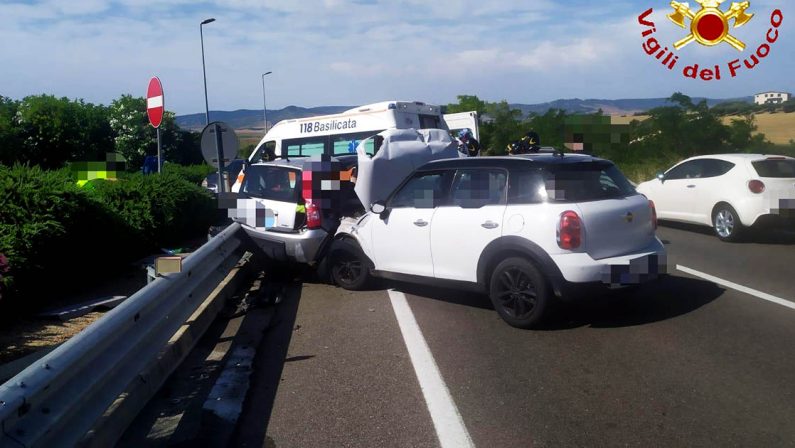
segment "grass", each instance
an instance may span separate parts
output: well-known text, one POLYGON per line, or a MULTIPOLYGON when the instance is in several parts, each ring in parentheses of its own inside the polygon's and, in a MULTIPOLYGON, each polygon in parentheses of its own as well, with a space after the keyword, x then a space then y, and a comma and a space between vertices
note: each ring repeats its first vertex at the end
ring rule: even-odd
POLYGON ((240 143, 240 147, 244 148, 249 145, 257 145, 261 140, 264 134, 262 129, 237 129, 235 131, 239 137, 240 143))
MULTIPOLYGON (((756 124, 758 128, 756 133, 763 133, 769 141, 777 145, 788 145, 791 140, 795 140, 795 113, 761 113, 755 115, 756 124)), ((738 117, 723 117, 724 124, 729 124, 732 118, 740 118, 738 117)))
MULTIPOLYGON (((777 145, 781 145, 788 146, 791 140, 795 140, 795 113, 780 113, 761 113, 755 114, 755 122, 757 126, 757 133, 763 133, 769 141, 777 145)), ((642 121, 648 118, 648 116, 637 116, 624 115, 620 116, 612 116, 611 119, 612 124, 627 124, 636 119, 642 121)), ((723 123, 729 125, 732 119, 741 117, 731 116, 723 117, 723 123)))

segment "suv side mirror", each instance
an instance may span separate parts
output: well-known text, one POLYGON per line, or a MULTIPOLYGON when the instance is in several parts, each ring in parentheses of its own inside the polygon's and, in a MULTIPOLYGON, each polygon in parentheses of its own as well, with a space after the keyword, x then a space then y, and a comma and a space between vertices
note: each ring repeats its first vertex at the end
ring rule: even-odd
POLYGON ((657 179, 664 183, 665 179, 665 174, 660 172, 661 173, 657 173, 656 178, 657 176, 657 179))
POLYGON ((386 211, 386 207, 384 203, 380 201, 377 202, 371 205, 371 208, 370 208, 372 212, 378 215, 380 215, 386 211))

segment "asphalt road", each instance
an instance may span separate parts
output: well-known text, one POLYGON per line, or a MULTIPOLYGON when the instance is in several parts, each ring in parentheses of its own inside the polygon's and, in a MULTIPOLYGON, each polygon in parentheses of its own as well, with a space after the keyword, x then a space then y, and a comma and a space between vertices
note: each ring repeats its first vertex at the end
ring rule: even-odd
MULTIPOLYGON (((403 293, 466 431, 476 447, 634 446, 643 447, 703 446, 772 447, 795 446, 795 310, 682 272, 677 266, 705 273, 795 303, 795 235, 762 236, 747 244, 725 244, 694 227, 665 227, 657 232, 669 249, 670 277, 633 291, 561 308, 544 330, 519 331, 501 322, 485 296, 404 284, 388 285, 403 293)), ((295 285, 277 313, 282 325, 266 336, 257 363, 257 370, 235 444, 242 446, 297 447, 323 446, 402 447, 439 446, 440 434, 425 398, 440 391, 422 389, 387 291, 351 293, 325 285, 306 283, 295 285)), ((441 432, 456 431, 443 422, 441 432)), ((416 370, 427 376, 428 364, 416 370)))

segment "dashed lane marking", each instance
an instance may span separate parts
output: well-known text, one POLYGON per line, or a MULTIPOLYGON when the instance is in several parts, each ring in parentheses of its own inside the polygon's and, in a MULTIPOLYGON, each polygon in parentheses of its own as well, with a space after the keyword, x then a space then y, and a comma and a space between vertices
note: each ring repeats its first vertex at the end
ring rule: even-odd
POLYGON ((440 443, 442 448, 461 448, 474 447, 473 442, 465 426, 462 418, 438 369, 437 365, 407 301, 405 294, 389 289, 388 294, 416 374, 440 443))
POLYGON ((795 302, 787 300, 741 285, 689 268, 677 264, 676 268, 680 271, 712 282, 725 287, 733 289, 782 306, 795 310, 795 302))

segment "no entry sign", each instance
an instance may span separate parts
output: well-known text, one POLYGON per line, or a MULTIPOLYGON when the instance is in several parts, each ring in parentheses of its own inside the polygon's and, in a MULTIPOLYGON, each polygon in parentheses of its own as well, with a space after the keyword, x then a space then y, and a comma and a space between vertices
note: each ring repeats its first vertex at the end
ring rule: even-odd
POLYGON ((164 98, 162 85, 158 77, 152 77, 149 82, 146 98, 147 104, 147 114, 151 125, 155 128, 159 128, 164 114, 164 98))

